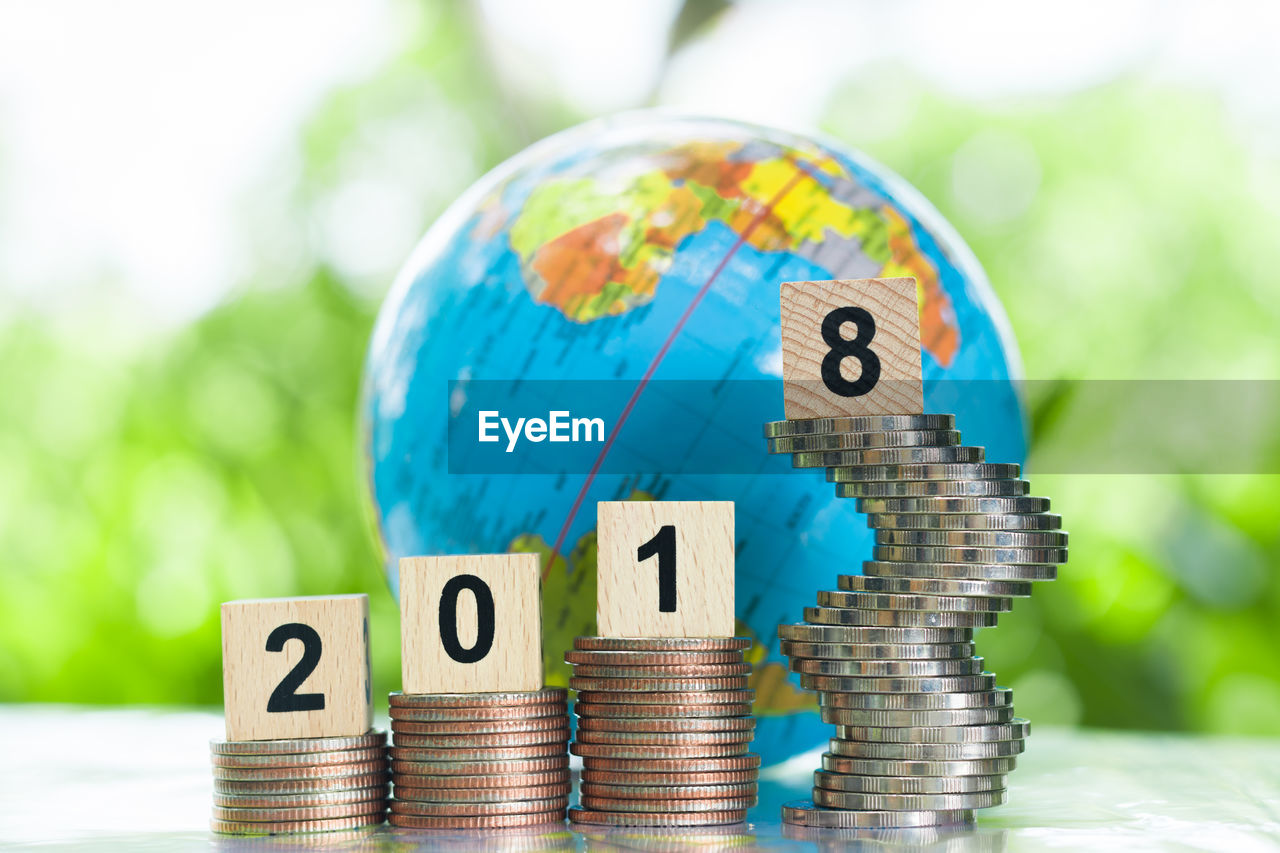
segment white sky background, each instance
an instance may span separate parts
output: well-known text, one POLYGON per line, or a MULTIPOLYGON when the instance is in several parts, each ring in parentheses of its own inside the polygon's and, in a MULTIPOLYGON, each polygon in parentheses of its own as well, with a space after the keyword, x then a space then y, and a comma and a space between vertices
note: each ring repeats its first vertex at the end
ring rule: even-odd
MULTIPOLYGON (((246 277, 249 241, 236 212, 269 172, 288 174, 299 126, 333 86, 365 78, 399 49, 405 8, 391 0, 223 0, 215 5, 144 0, 0 0, 0 313, 18 302, 51 312, 87 300, 108 281, 122 284, 136 328, 161 330, 209 308, 246 277)), ((660 103, 804 130, 814 124, 832 88, 865 63, 899 62, 939 89, 976 99, 1068 93, 1134 70, 1216 91, 1233 108, 1248 136, 1270 154, 1280 136, 1280 64, 1274 42, 1280 27, 1280 6, 1268 3, 1130 2, 1039 4, 1006 0, 863 2, 744 2, 676 59, 665 82, 656 79, 675 0, 484 0, 477 5, 500 76, 513 95, 558 92, 586 113, 632 108, 658 86, 660 103)), ((412 205, 387 205, 387 233, 407 235, 376 247, 379 257, 362 257, 360 276, 389 282, 413 243, 400 218, 412 215, 412 205)))

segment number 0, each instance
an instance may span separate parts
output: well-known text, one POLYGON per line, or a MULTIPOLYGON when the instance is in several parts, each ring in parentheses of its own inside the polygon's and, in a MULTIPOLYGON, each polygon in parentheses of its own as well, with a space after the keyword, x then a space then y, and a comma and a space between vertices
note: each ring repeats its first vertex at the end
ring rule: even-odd
POLYGON ((637 548, 637 560, 643 562, 656 554, 658 559, 659 611, 668 613, 677 611, 676 562, 676 531, 674 525, 664 525, 652 539, 637 548))
POLYGON ((461 574, 450 579, 443 587, 439 607, 439 626, 442 643, 447 654, 454 660, 461 663, 475 663, 481 660, 489 653, 495 638, 495 613, 494 600, 489 586, 479 577, 469 574, 461 574), (477 635, 475 643, 469 648, 464 648, 459 639, 457 627, 457 611, 458 597, 463 590, 470 590, 475 597, 477 614, 477 635))

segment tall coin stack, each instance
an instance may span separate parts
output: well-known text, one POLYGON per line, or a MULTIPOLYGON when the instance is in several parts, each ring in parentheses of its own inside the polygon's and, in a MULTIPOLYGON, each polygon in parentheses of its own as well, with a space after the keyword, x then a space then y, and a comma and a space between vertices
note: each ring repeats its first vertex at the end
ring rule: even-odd
POLYGON ((824 827, 918 827, 971 822, 974 810, 1004 802, 1007 774, 1024 748, 1029 723, 1013 716, 1012 691, 998 686, 973 651, 973 629, 995 625, 998 613, 1010 610, 1013 598, 1030 596, 1032 581, 1052 580, 1066 557, 1067 536, 1046 498, 1030 497, 1017 465, 985 463, 983 447, 962 446, 951 415, 921 414, 786 420, 765 425, 769 452, 792 454, 795 468, 825 468, 840 497, 853 497, 877 534, 872 560, 864 562, 862 574, 837 576, 838 589, 818 592, 817 606, 805 608, 805 623, 779 626, 781 648, 804 687, 818 692, 823 719, 838 727, 815 778, 811 802, 789 804, 783 811, 787 823, 824 827))
POLYGON ((214 740, 210 742, 214 781, 212 829, 216 832, 239 834, 267 834, 345 830, 384 823, 387 808, 389 783, 385 733, 375 731, 359 736, 246 741, 214 740))
POLYGON ((527 692, 457 694, 407 694, 392 692, 389 697, 393 744, 391 752, 394 789, 389 820, 394 826, 423 829, 447 829, 513 827, 563 821, 571 788, 567 749, 569 734, 566 690, 559 687, 527 692))
POLYGON ((577 637, 565 658, 575 668, 569 686, 578 692, 574 707, 579 721, 571 751, 583 759, 579 805, 568 812, 575 823, 623 826, 705 826, 743 822, 756 800, 760 756, 747 752, 754 735, 753 692, 746 688, 749 669, 742 652, 751 645, 748 638, 629 638, 577 637))

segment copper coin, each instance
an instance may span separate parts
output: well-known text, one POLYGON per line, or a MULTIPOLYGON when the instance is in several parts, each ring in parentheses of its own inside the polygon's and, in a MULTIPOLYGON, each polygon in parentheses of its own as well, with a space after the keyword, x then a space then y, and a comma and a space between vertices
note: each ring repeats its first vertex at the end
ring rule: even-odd
POLYGON ((288 833, 324 832, 355 829, 363 827, 381 825, 385 820, 385 814, 375 813, 353 817, 323 820, 287 821, 289 820, 248 822, 241 821, 211 820, 210 825, 212 831, 224 834, 243 834, 254 835, 288 833))
POLYGON ((634 759, 600 756, 583 757, 584 773, 588 770, 595 772, 658 773, 687 773, 738 772, 759 769, 762 760, 758 754, 749 753, 744 755, 733 755, 714 757, 686 758, 652 758, 634 759))
POLYGON ((663 813, 710 812, 748 809, 756 804, 756 796, 729 798, 695 798, 688 799, 666 798, 658 800, 633 799, 589 796, 584 794, 580 798, 581 808, 593 811, 663 813))
POLYGON ((706 731, 684 732, 618 731, 609 731, 579 730, 576 736, 578 744, 662 745, 667 746, 695 746, 729 744, 747 744, 754 738, 754 731, 706 731))
POLYGON ((560 809, 551 811, 525 814, 466 816, 453 815, 443 816, 409 815, 392 812, 387 819, 392 826, 411 829, 476 829, 525 826, 564 822, 565 811, 560 809))
POLYGON ((470 803, 451 802, 447 803, 439 803, 395 800, 391 801, 392 814, 430 816, 468 816, 514 814, 530 814, 565 809, 568 804, 568 795, 555 797, 533 800, 512 800, 496 802, 470 803))
POLYGON ((382 760, 361 762, 340 765, 304 766, 273 768, 239 768, 213 767, 214 780, 235 781, 302 780, 347 778, 385 772, 389 767, 384 755, 382 760))
POLYGON ((578 636, 573 641, 575 650, 626 651, 723 651, 744 650, 750 647, 752 642, 749 637, 717 638, 633 638, 578 636))
POLYGON ((755 730, 756 722, 755 717, 745 716, 722 718, 698 718, 676 719, 646 718, 642 719, 614 718, 585 718, 579 720, 578 732, 602 731, 617 732, 665 732, 678 733, 701 732, 749 732, 755 730))
POLYGON ((725 785, 609 785, 583 782, 580 787, 580 793, 585 796, 624 799, 662 800, 677 799, 717 799, 755 797, 758 789, 757 783, 753 782, 725 785))
POLYGON ((394 734, 443 735, 464 735, 488 733, 511 733, 532 732, 563 728, 568 726, 568 714, 561 715, 519 719, 466 721, 429 721, 425 722, 413 721, 393 720, 391 726, 394 734))
POLYGON ((310 753, 302 754, 260 754, 212 755, 211 759, 214 767, 231 768, 274 768, 297 767, 319 767, 325 765, 335 765, 352 764, 380 760, 386 757, 384 748, 377 748, 310 753))
POLYGON ((529 705, 548 703, 565 703, 567 699, 567 692, 564 688, 548 687, 537 691, 518 692, 430 694, 407 694, 400 692, 391 692, 388 697, 390 705, 394 707, 423 708, 458 708, 529 705))
POLYGON ((312 820, 324 820, 364 815, 386 811, 387 801, 381 798, 373 800, 345 804, 305 807, 257 808, 228 808, 214 805, 212 812, 214 819, 234 822, 312 820))
POLYGON ((458 748, 467 749, 485 747, 535 747, 540 744, 555 743, 566 743, 568 739, 568 720, 558 729, 549 729, 542 731, 492 731, 482 734, 443 734, 427 735, 395 733, 391 741, 398 747, 454 749, 458 748))
POLYGON ((720 705, 603 704, 578 700, 574 707, 575 712, 579 718, 579 725, 587 718, 632 719, 706 719, 710 718, 729 719, 749 716, 753 713, 751 703, 740 703, 720 705))
POLYGON ((542 719, 548 717, 564 716, 567 712, 567 699, 557 701, 512 706, 458 707, 433 708, 429 707, 405 707, 391 706, 388 711, 393 724, 398 721, 451 723, 542 719))
POLYGON ((653 692, 674 693, 684 691, 732 691, 746 688, 748 679, 744 676, 734 676, 713 678, 591 678, 572 676, 570 680, 570 688, 581 691, 629 692, 653 692))
POLYGON ((454 761, 458 762, 520 760, 563 755, 566 749, 562 742, 514 747, 502 747, 414 748, 393 746, 389 750, 391 758, 396 761, 422 762, 427 761, 454 761))
POLYGON ((385 772, 360 776, 333 777, 303 780, 232 781, 214 778, 213 785, 214 792, 218 794, 249 795, 259 795, 266 796, 275 795, 335 793, 374 787, 384 785, 390 781, 390 774, 385 772))
POLYGON ((213 805, 228 808, 259 808, 264 809, 308 807, 357 803, 388 799, 390 792, 389 785, 385 783, 374 787, 327 792, 264 794, 230 794, 215 792, 213 796, 213 805))
POLYGON ((578 693, 576 707, 583 704, 589 705, 602 704, 628 704, 649 705, 665 703, 668 708, 678 708, 699 705, 748 704, 754 700, 755 694, 754 690, 748 689, 717 691, 679 691, 678 701, 674 701, 670 690, 659 696, 644 693, 630 692, 610 692, 606 687, 603 691, 585 690, 578 693))
POLYGON ((660 812, 640 813, 593 811, 576 807, 569 809, 568 816, 570 821, 577 823, 623 826, 692 826, 740 823, 746 820, 747 809, 712 812, 660 812))
POLYGON ((502 789, 508 787, 527 787, 568 784, 571 779, 569 771, 564 769, 550 771, 516 774, 477 774, 456 776, 396 774, 394 778, 397 793, 402 787, 412 789, 502 789))
POLYGON ((397 775, 404 774, 420 776, 426 775, 457 776, 514 773, 544 772, 568 769, 570 759, 562 747, 558 755, 547 757, 512 760, 482 760, 460 761, 447 760, 425 761, 391 761, 391 768, 397 775))
POLYGON ((750 663, 729 663, 724 664, 654 665, 576 665, 573 670, 574 675, 581 678, 698 678, 702 679, 749 675, 751 668, 750 663))
POLYGON ((211 739, 210 744, 211 752, 216 755, 253 754, 295 754, 314 753, 375 748, 386 744, 386 733, 381 731, 372 731, 363 735, 347 737, 326 737, 249 741, 230 741, 223 739, 211 739))
POLYGON ((571 788, 570 782, 566 779, 563 783, 539 786, 511 786, 503 788, 415 788, 396 785, 395 800, 402 801, 441 803, 496 803, 550 799, 569 796, 571 788))
POLYGON ((574 755, 620 759, 669 759, 715 757, 729 757, 745 755, 749 749, 749 743, 721 744, 713 744, 694 746, 649 745, 637 744, 631 745, 576 742, 570 745, 570 752, 574 755))
POLYGON ((637 666, 730 664, 743 662, 743 653, 739 651, 639 651, 573 650, 564 653, 565 662, 574 664, 637 666))
POLYGON ((712 786, 737 785, 756 782, 760 773, 755 769, 735 771, 707 772, 641 772, 598 770, 584 767, 581 773, 581 783, 610 787, 655 786, 660 788, 666 786, 712 786))

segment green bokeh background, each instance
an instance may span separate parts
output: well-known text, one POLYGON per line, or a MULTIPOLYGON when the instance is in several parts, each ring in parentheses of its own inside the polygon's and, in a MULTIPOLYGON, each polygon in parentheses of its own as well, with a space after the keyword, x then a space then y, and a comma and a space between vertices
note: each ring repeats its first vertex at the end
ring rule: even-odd
MULTIPOLYGON (((266 244, 256 265, 232 296, 183 328, 139 342, 95 303, 0 315, 0 562, 0 701, 215 704, 221 700, 218 604, 231 598, 371 592, 376 695, 398 686, 398 624, 361 496, 354 414, 361 362, 381 294, 343 278, 314 248, 283 274, 266 244)), ((1008 310, 1030 378, 1273 378, 1280 374, 1280 311, 1275 272, 1280 266, 1280 167, 1241 134, 1217 96, 1133 71, 1066 96, 979 102, 938 93, 895 64, 878 64, 843 83, 824 107, 823 130, 864 150, 922 190, 972 245, 1008 310), (874 133, 876 117, 909 111, 890 136, 874 133)), ((1032 399, 1033 490, 1051 496, 1071 533, 1072 559, 1061 576, 980 638, 980 648, 1019 697, 1019 712, 1039 723, 1280 735, 1280 477, 1266 476, 1035 475, 1035 444, 1071 406, 1070 399, 1032 399)), ((330 93, 304 127, 301 183, 286 205, 299 230, 343 181, 351 159, 376 157, 377 128, 442 128, 467 154, 422 187, 422 230, 470 181, 532 141, 592 116, 557 98, 513 103, 493 72, 474 18, 459 5, 436 4, 430 14, 405 14, 404 48, 355 86, 330 93)), ((689 2, 672 25, 670 57, 719 24, 720 3, 689 2)), ((122 289, 106 270, 96 288, 106 303, 122 289)), ((1085 421, 1105 434, 1109 413, 1098 410, 1085 421)))

